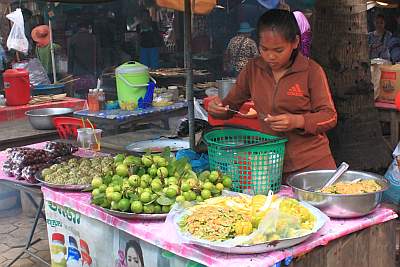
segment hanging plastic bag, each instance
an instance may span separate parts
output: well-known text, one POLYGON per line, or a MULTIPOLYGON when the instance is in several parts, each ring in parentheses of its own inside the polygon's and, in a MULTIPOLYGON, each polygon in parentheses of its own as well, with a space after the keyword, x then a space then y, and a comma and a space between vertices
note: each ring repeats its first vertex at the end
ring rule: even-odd
POLYGON ((17 8, 15 11, 7 15, 6 17, 13 22, 13 24, 9 35, 7 41, 7 45, 8 49, 13 49, 17 51, 21 52, 25 54, 28 52, 29 44, 27 39, 25 35, 24 22, 22 12, 20 8, 17 8))

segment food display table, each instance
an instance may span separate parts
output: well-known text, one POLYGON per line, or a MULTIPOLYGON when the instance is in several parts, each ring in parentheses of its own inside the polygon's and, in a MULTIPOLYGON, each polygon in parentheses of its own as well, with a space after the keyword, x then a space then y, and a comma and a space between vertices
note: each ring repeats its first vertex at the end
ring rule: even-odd
POLYGON ((82 99, 72 98, 66 97, 64 100, 55 102, 44 103, 40 104, 16 106, 12 106, 0 107, 0 122, 6 121, 10 121, 18 119, 26 118, 25 112, 30 110, 44 108, 71 108, 75 110, 80 110, 85 108, 86 104, 86 100, 82 99))
MULTIPOLYGON (((322 245, 326 245, 331 241, 345 236, 349 234, 396 218, 398 216, 391 209, 383 207, 379 208, 373 213, 367 216, 361 218, 348 220, 332 220, 325 225, 320 231, 301 244, 285 250, 253 255, 232 255, 213 251, 193 245, 183 244, 177 239, 176 235, 167 228, 162 221, 154 221, 154 222, 134 220, 126 220, 115 217, 106 213, 90 204, 90 193, 75 193, 58 191, 43 187, 42 188, 45 200, 46 213, 50 221, 49 213, 51 208, 59 213, 64 209, 71 209, 74 217, 78 218, 82 221, 98 222, 90 228, 81 228, 83 232, 79 231, 75 234, 79 236, 83 235, 87 238, 91 236, 90 231, 95 237, 100 230, 93 226, 95 225, 106 225, 126 233, 133 239, 138 240, 142 246, 142 251, 149 253, 157 254, 158 248, 168 251, 183 258, 191 261, 209 266, 271 266, 278 262, 294 256, 299 256, 309 252, 315 248, 322 245), (149 248, 147 252, 143 247, 149 248)), ((106 246, 110 251, 114 251, 114 261, 118 260, 118 250, 113 246, 113 242, 103 241, 100 245, 95 241, 89 242, 90 251, 96 257, 101 257, 97 250, 104 251, 106 246)), ((58 227, 60 219, 56 216, 54 225, 48 227, 49 237, 51 239, 50 233, 63 231, 71 234, 68 228, 58 227)), ((280 194, 290 196, 292 195, 290 188, 283 186, 280 194)), ((145 262, 145 266, 155 266, 146 264, 146 259, 151 260, 153 259, 144 256, 145 262)), ((119 244, 122 241, 113 241, 119 244)), ((107 259, 111 255, 107 253, 107 259)), ((53 216, 58 213, 52 212, 53 216)), ((381 258, 386 255, 380 255, 381 258)))
MULTIPOLYGON (((36 222, 40 217, 41 205, 45 208, 50 251, 57 254, 64 251, 74 255, 73 251, 78 250, 82 256, 80 261, 97 266, 127 266, 126 259, 135 258, 145 264, 140 266, 160 266, 164 267, 195 266, 277 266, 283 261, 289 264, 292 259, 299 257, 291 266, 326 266, 328 261, 337 264, 328 266, 348 266, 349 261, 360 267, 360 262, 367 262, 367 266, 395 266, 395 246, 394 219, 398 216, 393 210, 383 205, 367 216, 355 219, 339 220, 331 219, 321 230, 299 245, 286 249, 267 253, 251 255, 238 255, 215 252, 195 245, 183 244, 177 237, 174 231, 162 221, 127 220, 113 216, 90 204, 90 193, 78 192, 70 192, 41 187, 44 201, 41 202, 37 210, 36 222), (60 250, 60 240, 64 241, 60 250), (352 255, 357 255, 357 260, 352 255)), ((0 169, 0 182, 13 184, 18 187, 21 182, 7 176, 0 169)), ((287 196, 292 196, 291 188, 283 185, 278 195, 287 196)), ((78 155, 83 156, 103 155, 84 150, 79 150, 78 155)), ((0 167, 5 160, 5 152, 0 152, 0 167)), ((36 148, 41 148, 45 143, 31 145, 36 148)), ((28 241, 28 249, 32 241, 32 233, 28 241)), ((25 249, 22 253, 32 253, 25 249)), ((34 185, 34 191, 39 188, 34 185)), ((32 187, 26 184, 25 188, 32 187)))
POLYGON ((169 117, 174 116, 182 115, 186 114, 187 102, 178 102, 169 106, 161 107, 151 107, 147 109, 137 109, 132 111, 116 109, 117 110, 104 110, 97 112, 91 112, 88 110, 82 110, 74 112, 74 115, 78 117, 88 118, 94 123, 95 123, 97 127, 107 131, 113 131, 113 133, 118 133, 120 129, 125 128, 130 128, 136 124, 146 122, 160 120, 164 123, 164 127, 169 130, 169 117))

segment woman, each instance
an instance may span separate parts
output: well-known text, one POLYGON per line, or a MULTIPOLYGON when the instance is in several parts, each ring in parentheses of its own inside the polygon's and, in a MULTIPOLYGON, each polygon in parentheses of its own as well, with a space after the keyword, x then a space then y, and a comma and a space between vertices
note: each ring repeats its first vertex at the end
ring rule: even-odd
POLYGON ((125 253, 127 267, 144 267, 144 262, 143 257, 142 250, 139 243, 137 241, 131 240, 126 244, 125 253))
POLYGON ((159 49, 162 45, 163 41, 160 35, 157 24, 156 22, 153 22, 148 10, 144 10, 142 14, 141 23, 138 25, 136 30, 139 36, 140 58, 141 63, 147 66, 151 69, 155 69, 159 68, 159 49))
POLYGON ((232 77, 236 77, 241 70, 245 67, 249 59, 253 58, 259 55, 256 42, 251 38, 251 33, 255 30, 246 22, 242 22, 236 35, 230 40, 227 48, 224 55, 224 69, 225 73, 232 77))
POLYGON ((370 58, 380 58, 390 60, 389 45, 390 40, 392 35, 389 31, 385 30, 385 20, 383 14, 378 14, 375 18, 374 22, 375 26, 375 31, 368 33, 369 54, 370 58))
POLYGON ((251 60, 239 75, 236 84, 222 101, 218 97, 211 101, 208 107, 210 114, 216 118, 227 119, 234 115, 228 109, 239 110, 242 104, 249 99, 253 100, 260 122, 262 131, 270 135, 287 137, 288 141, 285 148, 284 177, 300 171, 320 169, 335 169, 336 165, 331 153, 328 139, 325 133, 336 125, 337 115, 331 96, 327 80, 323 69, 314 61, 305 57, 298 52, 299 40, 299 29, 293 14, 284 10, 269 10, 261 16, 258 23, 259 49, 261 56, 251 60))

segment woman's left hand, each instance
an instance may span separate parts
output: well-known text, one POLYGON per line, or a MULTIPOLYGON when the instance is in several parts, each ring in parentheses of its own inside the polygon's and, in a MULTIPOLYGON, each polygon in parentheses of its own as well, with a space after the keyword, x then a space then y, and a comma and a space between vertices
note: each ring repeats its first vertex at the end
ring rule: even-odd
POLYGON ((304 118, 302 115, 290 114, 282 114, 274 116, 272 116, 268 114, 264 121, 270 125, 271 129, 277 132, 285 132, 290 131, 297 128, 302 129, 304 128, 304 118))

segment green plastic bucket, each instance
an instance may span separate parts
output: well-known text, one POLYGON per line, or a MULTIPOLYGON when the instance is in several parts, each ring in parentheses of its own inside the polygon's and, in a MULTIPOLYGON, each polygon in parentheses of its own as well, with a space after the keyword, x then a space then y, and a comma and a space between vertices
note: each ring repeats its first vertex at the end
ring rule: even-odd
POLYGON ((268 194, 269 190, 275 192, 279 191, 281 184, 286 139, 265 134, 256 131, 231 128, 219 128, 205 133, 203 137, 208 146, 208 150, 210 169, 217 170, 232 177, 232 190, 253 195, 258 194, 268 194))
POLYGON ((149 79, 151 79, 155 82, 149 75, 148 67, 144 65, 134 61, 130 61, 123 64, 116 68, 115 73, 116 77, 116 81, 117 93, 119 102, 121 109, 132 110, 136 108, 138 104, 138 99, 145 96, 149 79))

